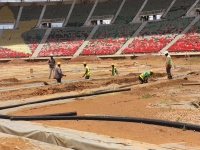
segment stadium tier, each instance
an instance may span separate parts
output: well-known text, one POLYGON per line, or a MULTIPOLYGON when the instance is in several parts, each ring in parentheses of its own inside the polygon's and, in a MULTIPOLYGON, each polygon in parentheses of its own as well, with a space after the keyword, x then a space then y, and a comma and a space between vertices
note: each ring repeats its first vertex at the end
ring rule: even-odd
POLYGON ((24 6, 22 12, 20 19, 22 21, 34 20, 38 20, 40 16, 43 6, 24 6))
POLYGON ((71 7, 71 4, 65 5, 62 4, 58 5, 47 5, 43 18, 44 19, 55 19, 60 18, 64 19, 66 18, 69 11, 71 7))
POLYGON ((134 38, 134 39, 131 44, 129 44, 128 48, 125 48, 123 52, 124 54, 139 53, 148 53, 157 52, 161 50, 164 47, 171 41, 179 34, 183 31, 194 18, 186 18, 182 19, 175 19, 159 21, 155 22, 151 22, 147 23, 147 24, 139 34, 138 37, 134 38))
MULTIPOLYGON (((150 21, 142 28, 136 37, 132 37, 142 23, 138 23, 130 24, 146 0, 126 0, 115 20, 113 24, 109 25, 100 25, 96 31, 94 29, 94 35, 89 38, 89 43, 85 42, 84 45, 87 44, 82 50, 79 48, 91 33, 93 27, 82 27, 86 21, 95 3, 95 0, 90 1, 81 1, 77 0, 72 11, 66 26, 61 28, 53 28, 50 34, 46 33, 47 28, 35 28, 45 4, 46 6, 42 20, 47 19, 52 23, 59 23, 55 20, 58 18, 60 23, 65 20, 69 13, 73 0, 72 1, 53 3, 50 2, 42 4, 43 2, 39 3, 29 4, 30 3, 23 4, 23 7, 13 3, 8 5, 0 6, 0 24, 10 23, 10 24, 15 25, 15 29, 7 29, 5 28, 0 31, 0 58, 27 57, 33 54, 37 48, 40 57, 47 56, 51 53, 58 56, 73 56, 78 49, 80 50, 80 55, 114 55, 122 46, 127 47, 122 52, 122 54, 142 53, 155 53, 163 49, 167 45, 189 25, 195 17, 193 16, 184 16, 191 7, 197 0, 176 0, 165 17, 158 21, 150 21), (38 47, 42 39, 48 37, 43 46, 38 47), (22 12, 18 23, 17 20, 20 8, 22 8, 22 12), (129 41, 125 46, 124 44, 129 40, 129 41)), ((200 51, 200 38, 199 34, 200 28, 200 20, 167 50, 174 52, 191 51, 200 51)), ((94 17, 111 15, 114 17, 122 4, 123 0, 99 0, 89 21, 98 23, 99 19, 94 17)), ((171 5, 173 0, 148 0, 141 12, 148 16, 148 11, 165 10, 171 5)), ((192 10, 193 13, 195 11, 196 7, 192 10)), ((113 20, 109 17, 103 20, 109 19, 113 20)), ((160 11, 157 15, 161 15, 160 11)))
POLYGON ((98 3, 92 15, 93 16, 98 16, 111 15, 115 15, 118 9, 119 8, 122 1, 123 0, 110 0, 108 1, 102 2, 98 2, 98 3))
POLYGON ((183 35, 183 37, 182 37, 174 44, 168 49, 169 51, 174 52, 191 51, 200 51, 200 34, 199 36, 200 30, 200 21, 198 21, 188 32, 183 35))
POLYGON ((17 58, 28 57, 29 55, 23 52, 14 51, 6 48, 0 48, 0 58, 17 58))
MULTIPOLYGON (((30 29, 34 28, 40 15, 42 8, 42 6, 24 6, 22 12, 18 26, 18 29, 4 29, 2 35, 0 42, 0 45, 2 45, 0 49, 2 54, 3 53, 4 53, 6 57, 12 57, 10 58, 17 57, 26 57, 32 54, 31 50, 27 44, 25 42, 22 37, 22 34, 26 32, 32 30, 30 29)), ((14 20, 17 15, 14 15, 13 12, 16 13, 19 8, 18 6, 14 6, 10 7, 4 6, 0 11, 2 11, 2 10, 6 12, 6 17, 8 14, 9 18, 14 20)), ((0 15, 1 16, 4 14, 0 15)))
POLYGON ((67 26, 83 26, 88 16, 89 15, 92 8, 94 4, 95 3, 82 3, 84 4, 80 3, 82 4, 76 4, 73 9, 72 13, 68 22, 67 26))
POLYGON ((24 32, 31 30, 31 28, 33 28, 37 22, 38 21, 32 20, 30 21, 20 21, 19 24, 19 29, 14 29, 12 30, 8 29, 3 30, 3 32, 2 37, 0 41, 0 45, 3 45, 2 49, 1 47, 0 49, 9 54, 6 56, 13 57, 26 57, 31 54, 32 54, 30 48, 25 43, 21 36, 24 32))
POLYGON ((0 21, 13 21, 14 23, 15 17, 14 19, 14 14, 13 14, 11 10, 10 12, 10 9, 6 6, 4 7, 0 7, 0 21))
POLYGON ((147 4, 145 6, 142 11, 151 11, 165 9, 165 10, 169 7, 173 0, 148 0, 147 4))
POLYGON ((72 56, 82 44, 86 38, 87 38, 90 33, 92 29, 92 27, 79 28, 77 27, 70 27, 66 28, 58 29, 53 29, 50 34, 45 44, 42 49, 39 53, 39 56, 48 56, 52 53, 56 56, 72 56))
POLYGON ((132 25, 128 24, 129 25, 122 25, 104 26, 100 26, 99 28, 93 37, 89 42, 87 46, 83 49, 82 54, 83 55, 111 55, 115 53, 116 53, 116 51, 120 49, 125 42, 129 39, 138 28, 140 25, 141 24, 136 24, 132 25))
MULTIPOLYGON (((17 18, 20 6, 9 6, 8 7, 10 10, 10 12, 11 10, 14 17, 15 21, 17 18)), ((6 7, 5 5, 4 7, 6 7)))
POLYGON ((31 30, 30 30, 26 32, 22 33, 21 38, 22 36, 22 38, 29 47, 32 53, 34 53, 34 52, 38 46, 42 39, 46 31, 46 29, 33 29, 31 30))
POLYGON ((185 15, 190 8, 195 2, 197 0, 176 0, 176 1, 173 6, 169 11, 165 17, 166 18, 179 18, 185 15))
POLYGON ((126 0, 124 5, 121 10, 114 23, 117 24, 126 24, 131 22, 132 21, 139 10, 144 2, 144 0, 126 0))

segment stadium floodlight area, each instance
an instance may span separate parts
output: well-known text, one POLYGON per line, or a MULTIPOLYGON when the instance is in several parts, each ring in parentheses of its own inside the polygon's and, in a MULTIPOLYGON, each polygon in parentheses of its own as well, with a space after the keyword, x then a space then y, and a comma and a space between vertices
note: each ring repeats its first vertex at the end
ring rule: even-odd
POLYGON ((63 23, 52 23, 51 25, 53 28, 56 27, 62 27, 63 23))
POLYGON ((159 20, 160 20, 162 15, 163 15, 163 14, 165 10, 163 9, 161 10, 157 10, 151 11, 141 12, 139 16, 136 20, 137 21, 151 21, 156 20, 154 21, 159 20))
POLYGON ((161 15, 150 15, 149 17, 149 21, 158 20, 162 19, 161 18, 161 15))
POLYGON ((43 19, 40 24, 39 28, 47 28, 62 27, 63 26, 64 18, 60 18, 56 19, 43 19))
POLYGON ((104 25, 112 23, 111 22, 111 20, 94 20, 96 21, 91 21, 91 24, 94 25, 103 25, 104 23, 104 25))
POLYGON ((95 16, 91 17, 89 21, 88 21, 86 25, 100 25, 107 24, 111 24, 111 20, 112 20, 114 16, 112 15, 106 15, 104 16, 95 16))
POLYGON ((14 28, 14 24, 12 23, 3 23, 5 24, 0 23, 0 29, 13 29, 14 28))
POLYGON ((39 28, 56 28, 64 26, 63 25, 63 23, 43 23, 41 24, 40 24, 39 28))

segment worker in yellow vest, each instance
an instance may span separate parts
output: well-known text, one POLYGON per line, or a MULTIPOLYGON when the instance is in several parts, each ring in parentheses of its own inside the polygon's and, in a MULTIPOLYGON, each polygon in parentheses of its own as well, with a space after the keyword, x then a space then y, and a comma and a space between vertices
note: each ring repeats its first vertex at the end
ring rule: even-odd
POLYGON ((168 79, 172 79, 171 71, 172 65, 172 60, 171 56, 170 56, 168 51, 165 51, 166 61, 166 70, 168 77, 168 79))
POLYGON ((85 72, 82 77, 85 77, 85 79, 89 79, 90 77, 90 71, 89 67, 88 67, 86 62, 83 63, 85 70, 85 72))
POLYGON ((148 72, 145 72, 139 75, 139 80, 141 84, 146 83, 148 83, 148 79, 152 74, 153 76, 153 70, 152 70, 148 72))
POLYGON ((111 72, 111 76, 115 76, 119 74, 118 73, 117 69, 114 64, 113 62, 111 65, 112 69, 110 70, 111 72))

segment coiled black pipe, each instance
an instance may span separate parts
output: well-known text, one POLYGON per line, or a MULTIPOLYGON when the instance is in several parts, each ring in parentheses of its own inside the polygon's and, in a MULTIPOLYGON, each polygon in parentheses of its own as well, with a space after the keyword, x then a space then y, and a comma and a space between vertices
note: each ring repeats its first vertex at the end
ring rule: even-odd
POLYGON ((130 122, 141 123, 157 125, 169 127, 180 128, 185 128, 189 130, 191 130, 200 131, 200 127, 199 125, 195 125, 186 123, 176 122, 161 120, 154 119, 142 118, 129 117, 109 116, 68 116, 52 116, 36 117, 32 116, 34 117, 11 117, 11 120, 46 120, 92 120, 109 121, 113 121, 130 122))
POLYGON ((42 103, 53 101, 66 99, 75 98, 85 97, 97 95, 112 93, 125 91, 129 91, 132 89, 130 88, 123 88, 125 89, 111 90, 98 92, 94 93, 84 94, 74 95, 68 96, 64 96, 52 98, 42 100, 38 101, 31 102, 19 104, 6 106, 0 107, 0 110, 12 108, 23 106, 28 105, 42 103))
MULTIPOLYGON (((77 114, 77 112, 67 112, 65 113, 61 113, 49 114, 39 115, 29 116, 32 117, 38 117, 51 116, 76 116, 77 114)), ((30 117, 28 116, 16 116, 2 115, 0 113, 0 119, 9 119, 13 117, 30 117)))

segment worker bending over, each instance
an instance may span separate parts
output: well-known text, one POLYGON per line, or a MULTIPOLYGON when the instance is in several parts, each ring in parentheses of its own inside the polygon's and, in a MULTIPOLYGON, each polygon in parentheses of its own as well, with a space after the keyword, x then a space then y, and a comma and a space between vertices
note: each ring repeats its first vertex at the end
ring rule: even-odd
POLYGON ((110 71, 111 71, 111 76, 115 76, 119 74, 118 73, 117 69, 114 64, 113 62, 111 65, 111 67, 112 67, 110 71))
POLYGON ((152 70, 148 72, 145 72, 139 75, 139 80, 141 84, 146 83, 148 83, 148 79, 152 74, 153 76, 153 71, 152 70))
POLYGON ((61 68, 61 64, 59 61, 57 64, 57 68, 56 66, 55 71, 54 77, 57 81, 58 84, 61 84, 61 79, 63 76, 67 76, 63 74, 61 68))
POLYGON ((90 77, 90 71, 89 67, 88 67, 86 62, 83 63, 85 70, 85 72, 82 77, 85 77, 85 79, 89 79, 90 77))

